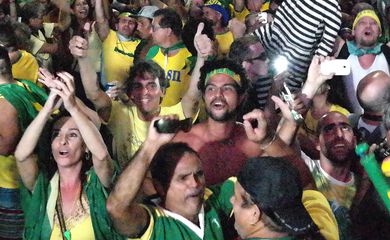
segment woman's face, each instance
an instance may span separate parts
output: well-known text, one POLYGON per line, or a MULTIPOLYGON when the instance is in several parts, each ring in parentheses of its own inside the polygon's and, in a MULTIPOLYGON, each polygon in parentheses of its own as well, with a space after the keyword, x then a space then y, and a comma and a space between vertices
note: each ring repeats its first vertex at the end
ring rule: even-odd
POLYGON ((87 0, 76 0, 72 8, 75 16, 76 16, 77 19, 84 19, 88 18, 89 12, 89 5, 87 0))
POLYGON ((51 144, 52 154, 59 168, 60 167, 70 167, 75 165, 80 164, 86 151, 86 147, 83 140, 80 132, 74 120, 70 117, 63 117, 57 121, 54 125, 52 132, 52 140, 51 144))

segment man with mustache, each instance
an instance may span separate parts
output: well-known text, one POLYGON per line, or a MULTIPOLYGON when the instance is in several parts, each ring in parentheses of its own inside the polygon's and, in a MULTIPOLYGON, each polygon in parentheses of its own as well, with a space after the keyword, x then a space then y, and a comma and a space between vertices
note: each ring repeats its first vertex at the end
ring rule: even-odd
POLYGON ((328 200, 335 215, 338 223, 340 235, 340 239, 347 239, 351 236, 350 229, 350 221, 349 212, 358 187, 357 182, 358 176, 351 170, 356 157, 354 153, 354 149, 356 145, 356 139, 354 135, 353 130, 346 116, 338 112, 329 112, 322 117, 318 123, 319 141, 317 148, 320 152, 320 160, 313 160, 303 154, 303 158, 306 164, 310 169, 318 190, 323 193, 328 200))
MULTIPOLYGON (((234 181, 228 180, 218 186, 207 188, 201 160, 199 155, 188 144, 180 142, 168 143, 176 135, 172 133, 157 133, 154 123, 157 119, 171 120, 178 117, 173 115, 154 118, 149 127, 147 138, 134 157, 122 172, 107 202, 107 208, 117 231, 127 237, 146 239, 184 239, 188 240, 209 239, 226 239, 228 220, 231 216, 232 206, 230 199, 234 191, 234 181), (138 193, 149 170, 152 178, 153 184, 162 201, 155 203, 138 204, 137 199, 138 193)), ((267 134, 267 126, 261 112, 254 112, 247 119, 245 131, 261 145, 270 145, 267 134), (249 123, 249 119, 257 122, 258 127, 252 128, 249 123)), ((233 90, 231 85, 226 85, 222 87, 226 93, 233 90)), ((227 104, 221 100, 215 100, 215 105, 227 104)), ((215 113, 215 118, 220 117, 219 113, 215 113)))
MULTIPOLYGON (((267 124, 263 112, 259 110, 255 110, 243 116, 243 124, 236 122, 237 113, 245 98, 248 85, 248 81, 241 66, 229 60, 225 59, 207 62, 200 70, 200 79, 198 83, 198 88, 202 94, 206 110, 208 116, 206 120, 192 127, 188 133, 180 132, 176 135, 173 141, 178 142, 185 142, 199 154, 201 158, 207 186, 221 183, 231 176, 236 176, 248 157, 256 157, 265 153, 275 157, 279 156, 294 155, 293 151, 276 136, 270 132, 266 133, 266 137, 265 144, 260 144, 257 140, 253 141, 252 138, 255 133, 251 125, 251 121, 256 119, 257 114, 263 117, 260 124, 267 124)), ((299 169, 304 187, 311 183, 311 178, 310 173, 305 165, 301 160, 291 159, 293 165, 299 169)))

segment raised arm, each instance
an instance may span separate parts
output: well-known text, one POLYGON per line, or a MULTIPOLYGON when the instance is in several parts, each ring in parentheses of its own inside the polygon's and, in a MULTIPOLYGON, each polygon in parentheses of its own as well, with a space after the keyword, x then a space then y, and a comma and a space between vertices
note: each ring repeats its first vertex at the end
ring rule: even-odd
POLYGON ((96 0, 95 5, 96 25, 96 29, 101 41, 104 41, 107 37, 109 33, 110 29, 109 25, 108 20, 105 15, 104 10, 103 0, 96 0))
POLYGON ((201 96, 201 94, 197 87, 199 81, 200 75, 200 68, 203 66, 206 59, 214 54, 213 45, 212 41, 208 38, 206 34, 201 34, 204 27, 204 23, 199 23, 197 31, 194 38, 194 44, 197 51, 197 58, 196 63, 191 75, 191 79, 190 83, 189 88, 183 97, 181 101, 185 117, 194 117, 198 111, 199 107, 199 103, 201 96))
POLYGON ((69 48, 73 56, 78 59, 82 83, 84 87, 87 98, 93 103, 96 110, 103 121, 108 122, 111 113, 111 109, 112 103, 110 98, 99 86, 96 72, 93 69, 92 65, 87 57, 88 42, 83 38, 79 36, 74 36, 71 40, 69 44, 69 48))
POLYGON ((148 171, 152 158, 159 148, 159 147, 168 142, 173 138, 174 134, 158 134, 154 126, 155 118, 150 125, 147 138, 133 158, 123 171, 109 196, 107 203, 107 209, 117 231, 122 234, 129 237, 138 237, 142 234, 149 222, 150 218, 146 210, 137 203, 136 202, 136 196, 140 189, 148 171))
POLYGON ((60 89, 51 89, 55 92, 62 98, 65 107, 76 123, 83 139, 89 151, 91 152, 94 169, 102 184, 107 188, 111 186, 113 173, 113 166, 112 161, 105 144, 97 128, 87 116, 81 106, 78 106, 75 95, 75 88, 73 76, 66 72, 62 72, 57 74, 62 81, 56 80, 60 89))
POLYGON ((39 113, 27 128, 24 133, 20 140, 15 152, 16 163, 21 179, 26 187, 31 191, 33 190, 38 174, 37 156, 34 152, 40 136, 42 132, 45 125, 54 109, 58 108, 61 102, 59 98, 56 93, 50 92, 49 96, 45 104, 39 113))

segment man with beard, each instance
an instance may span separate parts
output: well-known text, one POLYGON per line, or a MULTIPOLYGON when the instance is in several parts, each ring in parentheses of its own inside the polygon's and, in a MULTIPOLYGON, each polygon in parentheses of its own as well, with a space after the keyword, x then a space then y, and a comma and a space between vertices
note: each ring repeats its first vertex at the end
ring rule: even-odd
MULTIPOLYGON (((280 140, 278 136, 269 131, 266 138, 266 144, 261 144, 256 140, 252 140, 255 132, 251 124, 252 120, 257 119, 258 114, 264 118, 258 124, 267 124, 263 112, 259 110, 255 110, 243 116, 243 124, 236 122, 236 116, 240 105, 246 97, 246 92, 248 85, 248 81, 241 66, 240 66, 229 60, 207 61, 200 71, 200 79, 198 83, 198 88, 202 93, 208 118, 203 122, 196 125, 187 133, 179 132, 173 140, 177 142, 185 142, 200 155, 205 176, 206 184, 208 186, 222 182, 231 176, 236 176, 246 160, 250 157, 256 157, 265 154, 277 157, 278 156, 293 155, 293 151, 280 140)), ((311 182, 311 177, 305 164, 301 161, 291 158, 291 162, 300 172, 302 182, 305 187, 311 182)))
POLYGON ((356 144, 356 139, 354 135, 353 130, 346 116, 338 112, 329 112, 322 117, 318 123, 319 141, 317 147, 320 152, 320 160, 313 160, 303 154, 303 158, 306 164, 310 169, 318 190, 323 193, 328 200, 335 215, 338 223, 340 235, 340 239, 349 239, 350 234, 350 222, 349 211, 357 190, 357 184, 356 175, 351 171, 353 163, 355 159, 354 149, 356 144))
POLYGON ((362 114, 362 108, 359 104, 356 95, 357 86, 363 77, 374 71, 381 70, 388 74, 389 74, 390 53, 390 49, 387 45, 379 43, 378 39, 381 34, 381 24, 379 18, 373 10, 367 10, 367 9, 358 13, 353 23, 352 32, 354 39, 353 41, 348 41, 342 47, 338 56, 339 59, 347 59, 351 66, 351 71, 350 75, 343 77, 342 81, 338 78, 331 82, 331 88, 336 90, 339 89, 341 90, 336 97, 340 98, 337 103, 347 108, 351 112, 358 114, 362 114), (341 84, 344 86, 337 86, 341 84))

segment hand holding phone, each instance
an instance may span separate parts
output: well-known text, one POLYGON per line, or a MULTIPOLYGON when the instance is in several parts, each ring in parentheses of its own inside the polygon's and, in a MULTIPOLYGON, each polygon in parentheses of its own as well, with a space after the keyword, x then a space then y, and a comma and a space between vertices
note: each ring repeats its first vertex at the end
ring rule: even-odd
POLYGON ((187 132, 191 129, 192 125, 192 120, 191 118, 187 118, 183 120, 171 119, 160 119, 156 121, 155 120, 154 126, 157 130, 157 132, 162 133, 175 133, 181 130, 187 132))
POLYGON ((295 122, 300 123, 304 121, 304 119, 301 114, 294 110, 293 107, 294 97, 291 92, 287 86, 287 85, 284 81, 283 86, 284 90, 281 92, 281 96, 284 101, 288 104, 291 111, 292 118, 293 118, 295 122))
POLYGON ((351 71, 351 67, 349 61, 345 59, 335 59, 333 60, 326 60, 323 62, 322 62, 320 66, 320 70, 321 74, 326 75, 333 74, 342 76, 349 75, 351 71))

